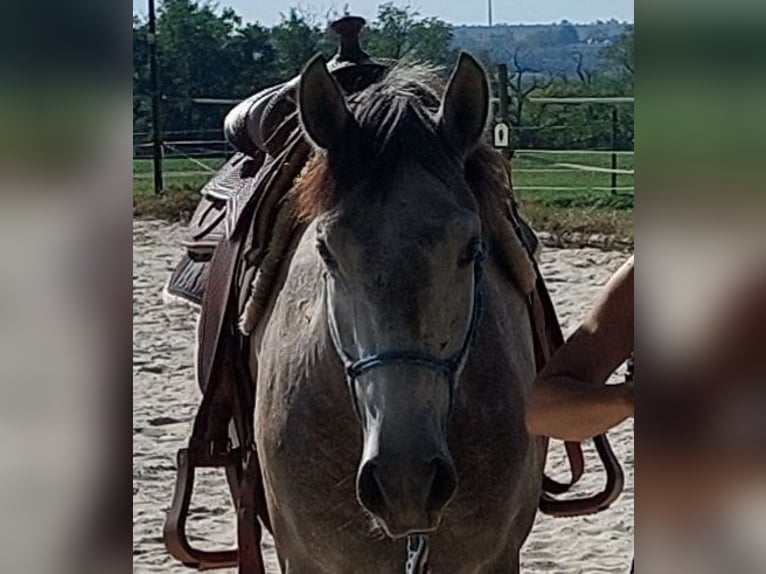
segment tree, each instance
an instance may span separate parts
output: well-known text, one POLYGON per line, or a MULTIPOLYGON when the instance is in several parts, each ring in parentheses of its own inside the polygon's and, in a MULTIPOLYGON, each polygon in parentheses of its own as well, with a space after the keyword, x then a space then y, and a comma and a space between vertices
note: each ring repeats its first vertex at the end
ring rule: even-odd
POLYGON ((583 53, 578 51, 576 55, 577 59, 577 65, 576 72, 578 77, 583 84, 590 84, 593 78, 593 74, 587 69, 583 65, 583 53))
POLYGON ((579 36, 575 27, 567 20, 562 20, 558 27, 557 25, 556 36, 557 43, 564 45, 575 44, 579 42, 579 36))
POLYGON ((132 35, 133 39, 133 91, 134 95, 133 104, 134 132, 148 132, 152 127, 149 119, 150 111, 148 96, 150 92, 149 75, 149 49, 147 24, 134 14, 132 35))
POLYGON ((614 67, 621 70, 626 73, 632 78, 634 74, 634 29, 630 24, 627 28, 616 41, 604 48, 601 53, 601 57, 608 63, 614 67))
MULTIPOLYGON (((164 100, 162 108, 162 122, 166 131, 219 129, 228 107, 223 106, 195 104, 192 99, 201 97, 244 98, 264 87, 274 84, 284 78, 278 68, 270 30, 256 24, 242 25, 240 17, 231 9, 218 10, 214 4, 192 0, 165 0, 158 11, 157 34, 160 87, 164 100)), ((133 30, 134 86, 134 131, 146 131, 150 128, 148 96, 151 92, 148 65, 147 25, 134 15, 133 30)))
MULTIPOLYGON (((317 51, 332 57, 337 47, 336 39, 324 32, 330 19, 339 17, 334 12, 318 16, 299 10, 290 10, 278 25, 268 28, 258 24, 244 24, 233 10, 220 9, 206 0, 164 0, 158 15, 158 42, 161 88, 163 96, 162 117, 164 131, 219 130, 230 105, 197 105, 192 99, 203 97, 230 99, 244 98, 261 89, 294 77, 317 51)), ((576 45, 559 43, 579 31, 592 38, 594 28, 581 28, 564 21, 554 26, 495 27, 490 32, 463 28, 457 37, 459 45, 481 59, 490 73, 497 71, 493 62, 507 62, 509 74, 509 114, 518 144, 552 148, 586 146, 592 148, 607 148, 611 142, 611 107, 590 104, 574 106, 532 104, 530 96, 612 96, 633 94, 633 27, 604 48, 580 42, 576 45), (593 58, 600 54, 600 63, 593 58)), ((422 18, 413 8, 400 8, 389 2, 380 6, 378 16, 364 31, 363 41, 368 52, 375 57, 424 60, 449 69, 454 58, 452 27, 436 18, 422 18)), ((133 45, 134 133, 151 131, 147 24, 142 17, 133 16, 133 45)), ((633 143, 632 109, 626 105, 619 110, 618 145, 628 147, 633 143)))
POLYGON ((213 129, 220 126, 224 110, 192 103, 191 98, 204 96, 211 97, 229 98, 234 95, 238 74, 236 58, 232 58, 227 48, 229 39, 233 36, 242 20, 230 9, 225 9, 218 16, 215 6, 209 3, 190 0, 165 0, 160 9, 157 22, 157 41, 161 90, 167 102, 163 109, 163 124, 166 130, 188 129, 192 127, 199 130, 213 129))
POLYGON ((412 13, 409 8, 399 8, 390 2, 382 4, 379 8, 376 20, 369 28, 367 46, 368 51, 375 56, 382 58, 401 59, 410 49, 408 37, 414 25, 416 13, 412 13))
POLYGON ((366 36, 366 48, 374 57, 387 58, 399 60, 403 58, 430 62, 437 65, 447 65, 452 59, 453 54, 449 48, 452 37, 452 29, 450 25, 436 18, 419 19, 419 13, 409 7, 401 8, 396 6, 391 2, 380 5, 376 20, 370 26, 366 36))
MULTIPOLYGON (((536 103, 525 106, 524 111, 526 125, 535 126, 534 130, 525 131, 525 143, 528 147, 550 149, 607 149, 611 147, 611 116, 614 105, 596 104, 567 105, 551 103, 547 104, 536 103)), ((555 98, 613 96, 621 93, 624 84, 604 74, 594 74, 589 84, 557 78, 540 91, 542 96, 555 98)), ((621 149, 630 149, 633 145, 633 111, 631 106, 620 105, 618 109, 617 147, 621 149)))
POLYGON ((247 24, 235 32, 234 36, 227 41, 226 49, 232 59, 232 66, 235 72, 234 94, 240 96, 247 96, 266 86, 273 85, 279 82, 282 78, 282 74, 279 69, 277 53, 271 41, 271 30, 258 24, 247 24))
POLYGON ((431 62, 438 65, 446 65, 454 59, 454 51, 450 49, 452 37, 452 29, 450 25, 436 18, 426 18, 416 23, 411 32, 412 55, 419 60, 431 62))
MULTIPOLYGON (((292 7, 287 16, 283 15, 281 23, 271 30, 271 44, 277 56, 277 62, 280 73, 285 81, 298 74, 307 61, 317 53, 323 45, 322 40, 323 32, 312 20, 292 7)), ((329 55, 325 46, 325 56, 329 55)))
POLYGON ((525 122, 524 115, 525 104, 532 93, 545 88, 551 84, 552 80, 545 80, 543 74, 540 70, 521 63, 519 55, 521 50, 517 48, 513 53, 512 66, 508 86, 510 90, 511 116, 510 120, 517 130, 519 145, 525 146, 527 142, 527 135, 524 129, 525 122))

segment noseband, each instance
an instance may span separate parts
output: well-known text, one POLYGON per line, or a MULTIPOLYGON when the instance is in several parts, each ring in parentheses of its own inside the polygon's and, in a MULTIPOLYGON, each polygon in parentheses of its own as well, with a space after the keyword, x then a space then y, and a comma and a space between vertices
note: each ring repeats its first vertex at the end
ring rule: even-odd
POLYGON ((331 308, 329 297, 325 297, 326 301, 329 332, 335 351, 343 363, 352 402, 357 416, 362 418, 355 392, 355 381, 364 374, 374 369, 394 365, 410 365, 428 368, 442 374, 449 384, 449 409, 451 413, 459 373, 464 365, 473 342, 482 308, 482 300, 480 286, 484 257, 483 251, 474 259, 474 292, 471 316, 468 330, 461 346, 457 352, 448 358, 443 358, 413 350, 397 350, 385 351, 360 358, 355 360, 343 347, 337 323, 331 308))

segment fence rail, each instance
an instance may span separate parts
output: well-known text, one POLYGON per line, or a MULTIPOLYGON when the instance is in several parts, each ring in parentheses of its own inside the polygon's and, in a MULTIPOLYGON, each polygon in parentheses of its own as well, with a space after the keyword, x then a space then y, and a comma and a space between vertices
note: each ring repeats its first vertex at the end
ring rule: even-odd
MULTIPOLYGON (((538 193, 547 194, 595 192, 621 195, 634 193, 634 173, 632 157, 634 152, 630 150, 516 149, 514 153, 513 168, 515 190, 526 195, 538 193)), ((180 139, 165 142, 163 146, 164 167, 163 176, 172 185, 198 186, 213 174, 223 162, 236 151, 224 141, 209 139, 180 139)), ((143 153, 152 144, 140 143, 134 146, 134 178, 139 186, 146 188, 148 182, 153 182, 153 173, 147 166, 151 161, 151 155, 143 153)))
MULTIPOLYGON (((633 149, 618 149, 624 146, 632 147, 632 137, 622 141, 618 127, 618 108, 635 103, 632 97, 565 97, 561 98, 531 97, 529 103, 540 106, 553 105, 567 107, 593 104, 604 107, 609 114, 602 118, 592 118, 588 123, 589 128, 597 127, 605 137, 582 140, 582 134, 573 134, 573 141, 590 141, 591 149, 554 149, 518 148, 513 150, 514 164, 513 168, 515 189, 520 192, 609 192, 615 195, 634 192, 633 149), (608 149, 593 149, 597 147, 608 146, 608 149)), ((222 130, 203 129, 168 131, 163 135, 169 139, 162 143, 160 161, 166 164, 160 176, 156 176, 145 169, 138 170, 134 177, 141 182, 154 177, 162 177, 174 181, 190 179, 196 184, 202 178, 215 172, 220 163, 211 160, 222 160, 229 157, 237 151, 224 140, 222 130)), ((564 121, 553 119, 555 123, 513 126, 512 133, 518 134, 516 141, 528 145, 538 139, 536 133, 551 132, 557 136, 546 145, 559 141, 560 134, 573 128, 564 121)), ((150 158, 153 145, 151 132, 136 132, 134 136, 134 159, 150 158)), ((240 100, 215 98, 193 98, 193 102, 201 104, 226 105, 237 104, 240 100)), ((493 97, 493 102, 497 118, 508 118, 507 103, 493 97)), ((509 157, 509 150, 506 146, 502 155, 509 157)))

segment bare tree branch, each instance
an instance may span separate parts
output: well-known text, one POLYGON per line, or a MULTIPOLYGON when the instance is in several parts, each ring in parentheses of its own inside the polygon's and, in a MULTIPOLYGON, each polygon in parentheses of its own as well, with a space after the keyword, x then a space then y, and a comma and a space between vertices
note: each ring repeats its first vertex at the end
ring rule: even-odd
POLYGON ((588 70, 583 67, 583 55, 581 52, 577 52, 577 67, 576 71, 578 76, 580 80, 583 84, 590 84, 592 81, 592 73, 588 70))
POLYGON ((549 77, 545 81, 539 82, 539 75, 533 76, 533 81, 531 86, 525 90, 521 91, 521 97, 525 98, 535 91, 539 89, 543 90, 549 87, 552 83, 553 79, 549 77))

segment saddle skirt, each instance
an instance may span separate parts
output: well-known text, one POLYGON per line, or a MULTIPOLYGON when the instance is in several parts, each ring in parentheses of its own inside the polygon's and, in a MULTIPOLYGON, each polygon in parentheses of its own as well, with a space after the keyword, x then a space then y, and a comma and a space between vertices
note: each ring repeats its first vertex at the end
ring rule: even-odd
POLYGON ((222 240, 232 237, 244 209, 253 199, 255 188, 253 181, 264 161, 264 157, 255 158, 240 152, 231 157, 215 174, 201 191, 201 199, 192 217, 182 244, 185 249, 185 253, 172 273, 167 286, 167 291, 196 305, 201 305, 209 275, 210 261, 215 250, 222 240))

